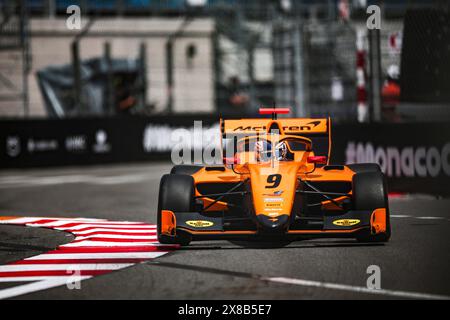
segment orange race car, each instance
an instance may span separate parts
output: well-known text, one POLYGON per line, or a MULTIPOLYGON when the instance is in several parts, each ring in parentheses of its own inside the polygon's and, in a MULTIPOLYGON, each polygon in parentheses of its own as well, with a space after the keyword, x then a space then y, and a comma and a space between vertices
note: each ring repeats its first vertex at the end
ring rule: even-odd
POLYGON ((268 118, 221 120, 222 139, 224 164, 219 166, 198 166, 180 165, 174 166, 170 174, 163 175, 160 184, 157 219, 158 240, 162 243, 187 245, 193 240, 232 239, 236 240, 253 239, 277 240, 282 239, 301 239, 317 237, 352 238, 366 242, 387 242, 390 237, 390 221, 385 177, 377 164, 359 164, 343 165, 329 164, 331 148, 331 119, 277 118, 277 114, 288 113, 290 109, 280 108, 262 108, 259 113, 272 115, 268 118))

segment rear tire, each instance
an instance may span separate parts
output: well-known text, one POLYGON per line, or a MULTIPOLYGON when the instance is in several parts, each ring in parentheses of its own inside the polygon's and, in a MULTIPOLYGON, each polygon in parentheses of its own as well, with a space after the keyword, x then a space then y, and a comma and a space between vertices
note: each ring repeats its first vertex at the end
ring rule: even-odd
POLYGON ((194 211, 194 180, 190 175, 170 174, 166 174, 161 179, 159 193, 157 220, 157 230, 158 242, 166 244, 173 244, 188 245, 191 240, 191 236, 187 233, 181 232, 177 233, 176 236, 169 236, 161 234, 161 210, 169 210, 175 212, 190 212, 194 211))
POLYGON ((356 173, 371 172, 381 172, 381 169, 379 165, 375 163, 358 163, 354 164, 350 164, 346 166, 356 173))
POLYGON ((170 174, 192 175, 201 169, 202 168, 201 166, 189 165, 175 165, 171 170, 170 174))
POLYGON ((388 199, 387 193, 386 180, 382 172, 380 171, 374 171, 370 172, 366 172, 358 173, 353 176, 353 206, 355 210, 368 210, 372 211, 379 208, 386 208, 386 232, 373 235, 370 229, 364 230, 359 234, 357 236, 357 240, 363 242, 385 242, 389 241, 391 233, 388 199))

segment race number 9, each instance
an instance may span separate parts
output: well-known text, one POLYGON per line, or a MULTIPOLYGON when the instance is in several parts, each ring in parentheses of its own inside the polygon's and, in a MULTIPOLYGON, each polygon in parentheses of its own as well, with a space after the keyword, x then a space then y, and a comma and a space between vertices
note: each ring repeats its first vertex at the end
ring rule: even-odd
POLYGON ((268 176, 267 180, 268 186, 267 184, 266 188, 277 188, 280 184, 282 176, 279 174, 273 174, 268 176))

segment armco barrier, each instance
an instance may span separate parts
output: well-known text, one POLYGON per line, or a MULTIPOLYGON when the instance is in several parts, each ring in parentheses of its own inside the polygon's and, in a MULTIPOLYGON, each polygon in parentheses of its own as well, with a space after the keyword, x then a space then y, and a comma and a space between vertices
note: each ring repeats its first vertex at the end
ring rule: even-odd
MULTIPOLYGON (((218 118, 214 116, 194 115, 178 115, 176 116, 106 118, 51 120, 16 120, 0 121, 0 168, 16 168, 49 166, 98 164, 137 161, 170 159, 170 153, 173 143, 170 136, 175 128, 194 128, 194 121, 202 121, 200 133, 192 140, 192 147, 201 148, 201 139, 207 145, 218 141, 204 141, 212 138, 219 138, 218 118)), ((405 192, 419 192, 441 194, 450 194, 450 123, 423 124, 335 124, 332 129, 332 163, 378 162, 388 177, 390 191, 405 192)))

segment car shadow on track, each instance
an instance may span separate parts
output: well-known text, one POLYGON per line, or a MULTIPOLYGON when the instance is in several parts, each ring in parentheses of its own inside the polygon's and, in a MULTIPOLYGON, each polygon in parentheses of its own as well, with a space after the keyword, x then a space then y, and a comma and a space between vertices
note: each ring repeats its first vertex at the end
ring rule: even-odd
POLYGON ((220 241, 222 242, 204 244, 200 243, 191 244, 185 247, 180 247, 179 250, 229 250, 252 249, 298 249, 321 248, 333 248, 356 247, 367 247, 384 246, 384 243, 363 243, 352 240, 342 241, 344 240, 334 241, 310 241, 306 240, 304 241, 286 242, 288 241, 280 242, 271 242, 249 241, 220 241))

